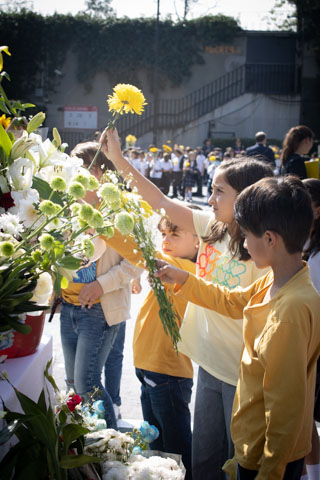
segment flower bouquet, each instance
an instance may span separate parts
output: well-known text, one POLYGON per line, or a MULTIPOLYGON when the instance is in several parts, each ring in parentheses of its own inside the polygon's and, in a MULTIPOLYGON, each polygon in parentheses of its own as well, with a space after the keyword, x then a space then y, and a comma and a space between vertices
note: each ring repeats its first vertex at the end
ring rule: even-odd
MULTIPOLYGON (((24 413, 12 412, 4 404, 4 410, 0 411, 0 418, 4 418, 6 424, 0 432, 0 446, 9 441, 14 434, 19 442, 11 447, 0 463, 0 470, 4 478, 31 478, 35 480, 49 479, 62 480, 69 478, 79 478, 101 479, 128 478, 135 479, 142 478, 159 479, 161 473, 163 478, 184 479, 183 469, 171 458, 160 458, 159 455, 167 457, 180 457, 167 454, 152 455, 152 451, 148 451, 148 444, 156 439, 159 434, 158 429, 147 422, 142 422, 141 427, 125 434, 106 427, 102 400, 94 401, 95 391, 84 405, 81 397, 70 390, 68 393, 60 392, 49 372, 52 360, 47 364, 44 375, 55 391, 55 407, 47 406, 45 391, 42 391, 36 403, 12 386, 24 413)), ((6 374, 2 372, 0 379, 10 382, 6 374)))

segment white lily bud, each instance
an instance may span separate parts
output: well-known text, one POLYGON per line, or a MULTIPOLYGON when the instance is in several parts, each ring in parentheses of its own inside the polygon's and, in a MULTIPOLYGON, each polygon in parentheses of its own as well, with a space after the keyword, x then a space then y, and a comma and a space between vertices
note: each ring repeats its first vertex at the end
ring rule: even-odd
POLYGON ((27 129, 27 131, 29 134, 33 132, 39 128, 43 123, 45 119, 46 115, 42 112, 38 112, 30 121, 28 124, 27 129))

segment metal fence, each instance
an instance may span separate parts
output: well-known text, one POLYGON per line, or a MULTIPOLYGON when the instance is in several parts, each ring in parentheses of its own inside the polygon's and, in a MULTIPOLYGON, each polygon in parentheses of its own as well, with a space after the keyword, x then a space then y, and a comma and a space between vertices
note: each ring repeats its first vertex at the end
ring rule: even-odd
MULTIPOLYGON (((181 127, 212 111, 216 108, 245 93, 280 94, 286 95, 296 93, 297 89, 295 78, 296 66, 291 64, 245 64, 229 72, 188 95, 179 99, 160 99, 157 110, 157 129, 172 129, 181 127)), ((150 102, 145 108, 143 116, 131 115, 124 115, 118 120, 117 128, 122 139, 129 133, 139 137, 153 130, 155 125, 154 116, 154 103, 150 102)), ((76 143, 92 138, 94 131, 73 131, 63 130, 63 139, 69 144, 71 150, 76 143)))

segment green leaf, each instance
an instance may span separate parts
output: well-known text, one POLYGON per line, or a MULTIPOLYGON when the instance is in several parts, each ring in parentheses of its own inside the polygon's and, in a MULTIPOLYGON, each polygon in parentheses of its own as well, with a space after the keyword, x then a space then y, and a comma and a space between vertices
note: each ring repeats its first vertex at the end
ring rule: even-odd
POLYGON ((0 445, 2 445, 6 443, 15 433, 19 428, 23 422, 20 418, 20 420, 16 419, 11 422, 6 424, 2 430, 0 432, 0 445))
POLYGON ((60 267, 65 268, 71 270, 78 270, 81 265, 81 259, 71 256, 73 255, 68 255, 56 261, 56 264, 60 267))
POLYGON ((90 430, 78 424, 68 424, 63 427, 61 432, 63 437, 65 448, 66 452, 67 451, 71 443, 75 440, 89 432, 90 430))
POLYGON ((10 155, 10 154, 12 147, 12 143, 7 133, 3 127, 1 123, 0 126, 0 143, 4 151, 8 158, 10 155))
POLYGON ((53 192, 53 191, 49 184, 44 180, 38 177, 33 177, 33 181, 32 188, 36 189, 38 192, 41 199, 46 199, 50 198, 53 202, 58 204, 63 207, 64 205, 63 201, 61 197, 57 192, 53 192))
POLYGON ((4 167, 8 165, 8 157, 4 150, 2 146, 0 144, 0 165, 2 165, 4 167))
POLYGON ((43 389, 40 394, 37 403, 41 410, 45 413, 47 412, 47 408, 45 396, 44 391, 44 389, 43 389))
POLYGON ((0 100, 0 110, 3 112, 7 115, 11 115, 11 113, 4 101, 1 98, 0 100))
POLYGON ((99 463, 103 460, 101 457, 97 457, 86 455, 66 455, 61 457, 60 464, 59 462, 60 467, 68 469, 69 468, 74 468, 87 464, 95 463, 99 463))
POLYGON ((3 78, 3 77, 7 79, 9 81, 11 81, 10 77, 8 73, 4 71, 3 70, 0 74, 1 77, 3 78))
POLYGON ((50 373, 49 374, 49 369, 52 363, 53 359, 52 357, 51 360, 48 362, 47 363, 44 373, 45 377, 53 387, 53 388, 55 392, 59 392, 59 389, 54 379, 50 373))

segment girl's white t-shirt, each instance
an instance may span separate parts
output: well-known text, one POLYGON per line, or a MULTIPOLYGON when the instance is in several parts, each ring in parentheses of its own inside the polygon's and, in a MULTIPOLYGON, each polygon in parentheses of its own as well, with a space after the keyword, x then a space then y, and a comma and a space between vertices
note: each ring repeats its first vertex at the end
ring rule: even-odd
POLYGON ((320 252, 315 253, 317 254, 311 254, 308 260, 308 263, 310 272, 310 276, 314 286, 320 295, 320 252))
MULTIPOLYGON (((189 302, 180 331, 181 339, 178 345, 178 350, 188 356, 206 371, 220 380, 232 385, 236 385, 238 380, 238 369, 243 346, 242 320, 235 320, 189 302)), ((230 289, 240 286, 247 287, 260 277, 265 274, 266 270, 258 269, 252 260, 246 261, 241 261, 236 258, 232 258, 228 248, 230 238, 228 234, 223 240, 212 245, 202 242, 201 237, 209 235, 211 226, 214 221, 214 216, 212 212, 208 212, 193 210, 193 220, 196 231, 200 239, 200 246, 197 261, 197 276, 230 289)))

